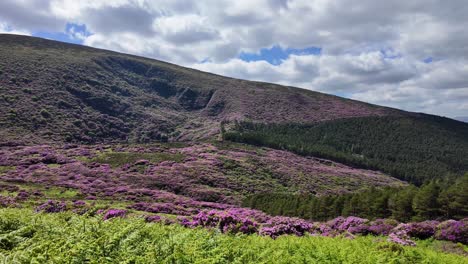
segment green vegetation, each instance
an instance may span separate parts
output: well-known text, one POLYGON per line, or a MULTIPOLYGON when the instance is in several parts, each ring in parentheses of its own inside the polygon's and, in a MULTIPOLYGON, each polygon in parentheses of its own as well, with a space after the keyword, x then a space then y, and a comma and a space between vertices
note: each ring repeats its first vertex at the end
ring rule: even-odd
POLYGON ((303 155, 313 155, 360 167, 381 170, 394 176, 418 185, 433 178, 442 178, 450 174, 460 175, 468 171, 468 124, 444 118, 420 114, 416 117, 368 117, 345 119, 324 122, 309 125, 297 124, 262 124, 247 122, 236 123, 233 129, 224 133, 222 138, 232 141, 287 150, 303 155))
POLYGON ((114 168, 120 167, 126 164, 132 164, 140 160, 146 160, 153 163, 156 163, 164 161, 171 161, 180 162, 184 160, 184 155, 179 153, 173 154, 160 152, 154 153, 148 153, 126 152, 104 152, 89 161, 108 164, 114 168))
POLYGON ((226 178, 226 184, 230 184, 232 186, 236 186, 235 189, 244 195, 257 192, 260 190, 272 190, 275 192, 290 192, 291 190, 295 190, 294 186, 289 186, 283 183, 278 175, 264 166, 257 159, 249 158, 246 162, 242 162, 227 158, 220 157, 222 171, 226 178))
POLYGON ((6 173, 7 172, 11 170, 14 170, 15 168, 15 166, 0 166, 0 174, 6 173))
POLYGON ((381 218, 392 218, 402 222, 415 221, 421 221, 431 219, 462 219, 468 216, 468 173, 463 177, 451 183, 446 181, 432 181, 418 188, 414 186, 398 189, 391 188, 379 189, 372 188, 366 191, 350 194, 316 197, 312 195, 272 194, 267 193, 251 195, 243 201, 243 206, 261 210, 272 215, 298 216, 302 218, 322 221, 341 216, 357 216, 370 219, 381 218))
MULTIPOLYGON (((9 263, 172 263, 445 263, 466 263, 466 257, 440 251, 429 241, 418 241, 418 247, 408 247, 386 242, 384 238, 374 237, 358 237, 352 240, 345 238, 283 236, 275 240, 255 235, 229 235, 203 229, 188 229, 176 224, 168 225, 157 223, 145 223, 142 218, 113 219, 102 222, 102 216, 86 217, 67 212, 52 214, 33 213, 30 209, 0 209, 0 262, 9 263)), ((467 250, 460 246, 462 252, 467 250)))

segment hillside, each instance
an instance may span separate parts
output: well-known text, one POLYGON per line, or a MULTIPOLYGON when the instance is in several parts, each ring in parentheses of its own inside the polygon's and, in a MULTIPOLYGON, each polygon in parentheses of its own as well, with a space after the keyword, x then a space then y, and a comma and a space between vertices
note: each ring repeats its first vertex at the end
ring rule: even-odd
POLYGON ((468 124, 442 117, 398 110, 293 87, 228 78, 146 58, 37 38, 0 34, 0 262, 93 262, 100 263, 131 262, 195 263, 208 261, 219 263, 297 262, 358 263, 466 263, 468 241, 468 124))
POLYGON ((307 90, 271 84, 239 80, 202 72, 150 59, 32 37, 1 34, 0 42, 0 142, 31 142, 64 141, 89 143, 118 141, 141 142, 209 138, 219 134, 219 122, 223 120, 250 120, 258 122, 279 123, 285 122, 314 123, 319 121, 362 116, 398 115, 403 112, 307 90))
POLYGON ((311 155, 330 159, 358 167, 383 171, 401 179, 414 183, 420 184, 429 179, 446 177, 452 174, 461 175, 468 170, 468 124, 444 118, 420 114, 416 116, 361 117, 328 121, 315 124, 259 124, 248 122, 237 123, 232 129, 223 135, 226 140, 241 142, 287 150, 303 155, 311 155))
POLYGON ((224 139, 289 150, 304 155, 313 155, 345 163, 352 166, 383 171, 404 180, 419 184, 429 179, 444 177, 450 174, 461 175, 468 170, 468 124, 437 116, 402 111, 297 88, 228 78, 150 59, 82 46, 31 37, 1 34, 0 39, 0 145, 16 145, 65 142, 82 143, 141 143, 175 141, 190 141, 219 139, 221 133, 226 131, 224 139), (242 128, 243 133, 236 135, 240 128, 238 122, 265 125, 260 131, 242 128))
POLYGON ((379 172, 356 169, 327 160, 303 157, 287 152, 264 148, 250 148, 241 145, 213 144, 179 144, 175 146, 164 144, 140 146, 80 146, 76 145, 54 146, 43 145, 27 147, 3 147, 0 151, 0 183, 38 184, 42 186, 53 186, 70 188, 79 192, 79 197, 93 196, 118 200, 152 201, 154 199, 163 202, 189 198, 200 201, 234 204, 239 204, 246 195, 260 193, 297 193, 323 195, 348 193, 372 187, 403 187, 405 183, 379 172))

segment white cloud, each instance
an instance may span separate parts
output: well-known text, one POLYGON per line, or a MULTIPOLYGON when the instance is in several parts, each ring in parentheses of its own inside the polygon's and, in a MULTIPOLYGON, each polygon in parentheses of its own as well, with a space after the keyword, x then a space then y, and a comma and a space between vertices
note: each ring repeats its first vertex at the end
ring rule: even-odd
POLYGON ((26 32, 63 30, 67 22, 84 24, 93 35, 75 35, 87 45, 147 56, 204 70, 241 78, 288 84, 415 111, 422 111, 451 116, 466 115, 468 77, 468 6, 465 0, 393 0, 384 2, 372 0, 333 0, 202 0, 198 1, 176 0, 172 1, 140 0, 50 0, 3 0, 0 5, 0 28, 26 32), (237 59, 240 52, 256 53, 263 48, 275 46, 299 49, 313 46, 322 48, 322 55, 292 55, 281 64, 275 66, 263 61, 247 62, 237 59), (421 62, 430 57, 435 61, 429 64, 421 62))
POLYGON ((30 32, 22 30, 15 30, 11 28, 8 24, 0 22, 0 34, 3 33, 11 34, 24 35, 30 35, 30 32))

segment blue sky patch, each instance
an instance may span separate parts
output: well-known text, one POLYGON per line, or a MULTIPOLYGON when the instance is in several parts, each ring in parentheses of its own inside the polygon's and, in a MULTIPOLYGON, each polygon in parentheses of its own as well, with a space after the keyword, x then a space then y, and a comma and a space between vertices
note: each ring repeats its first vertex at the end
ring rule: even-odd
POLYGON ((92 34, 87 30, 86 25, 82 25, 71 23, 67 23, 63 32, 35 32, 31 35, 38 37, 46 38, 69 43, 78 44, 83 44, 83 40, 78 36, 81 35, 86 37, 92 34))
POLYGON ((284 49, 279 46, 280 45, 276 45, 270 48, 262 48, 259 53, 250 53, 242 52, 239 56, 240 59, 247 62, 254 61, 266 61, 273 65, 277 65, 281 64, 283 60, 287 59, 291 55, 321 55, 321 48, 315 47, 311 47, 303 49, 296 49, 290 48, 284 49))
POLYGON ((402 58, 402 55, 394 50, 390 48, 386 48, 388 49, 381 49, 380 52, 383 56, 384 59, 397 59, 402 58))
POLYGON ((424 58, 423 62, 428 64, 433 62, 433 58, 431 57, 429 57, 425 59, 424 58))

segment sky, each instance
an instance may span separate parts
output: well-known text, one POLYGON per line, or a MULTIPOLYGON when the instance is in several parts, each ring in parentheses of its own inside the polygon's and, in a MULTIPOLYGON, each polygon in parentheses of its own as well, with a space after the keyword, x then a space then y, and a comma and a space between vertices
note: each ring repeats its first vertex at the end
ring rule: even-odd
POLYGON ((466 0, 389 0, 385 1, 365 0, 203 0, 193 1, 175 0, 167 1, 151 0, 0 0, 0 33, 24 34, 145 56, 185 66, 232 77, 290 85, 400 109, 452 117, 468 117, 468 15, 468 5, 466 0))

